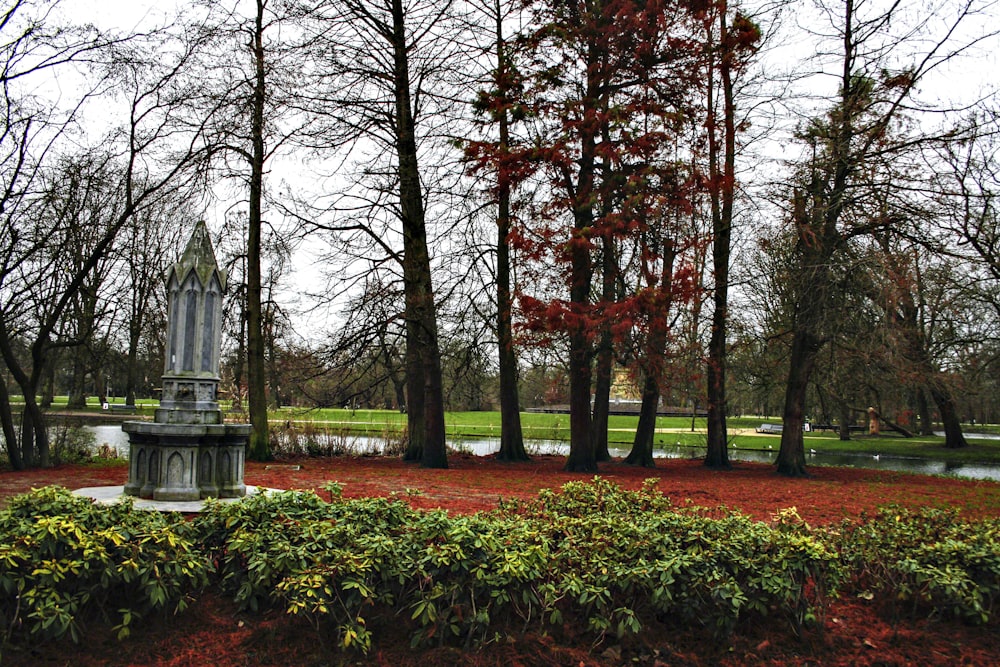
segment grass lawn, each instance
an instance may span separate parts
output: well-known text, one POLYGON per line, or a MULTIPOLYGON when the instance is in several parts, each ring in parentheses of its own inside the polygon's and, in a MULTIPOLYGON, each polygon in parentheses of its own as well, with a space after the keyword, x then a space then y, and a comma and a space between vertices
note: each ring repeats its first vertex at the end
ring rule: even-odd
MULTIPOLYGON (((935 459, 956 462, 1000 462, 1000 440, 980 440, 969 438, 969 447, 958 450, 944 449, 944 437, 932 436, 903 437, 891 432, 876 436, 855 433, 850 441, 841 441, 835 432, 814 432, 805 434, 805 448, 830 453, 871 454, 935 459)), ((316 409, 308 410, 284 408, 272 415, 271 419, 278 422, 311 422, 314 427, 346 430, 353 433, 381 434, 405 427, 405 415, 396 411, 370 410, 316 409)), ((706 443, 706 425, 704 417, 695 419, 693 431, 691 417, 659 417, 654 444, 704 447, 706 443)), ((445 417, 448 437, 458 438, 498 437, 500 432, 499 412, 448 412, 445 417)), ((762 423, 780 423, 780 419, 769 417, 742 417, 727 419, 731 446, 742 449, 777 449, 781 436, 754 433, 754 429, 762 423)), ((523 433, 528 440, 569 440, 569 414, 523 412, 521 416, 523 433)), ((609 419, 609 444, 627 448, 631 446, 638 419, 634 416, 611 415, 609 419)))
MULTIPOLYGON (((880 436, 854 433, 850 441, 841 441, 835 432, 812 432, 804 435, 806 449, 831 454, 876 454, 901 457, 926 458, 957 463, 1000 463, 1000 441, 967 437, 969 447, 957 450, 944 449, 944 437, 931 436, 904 437, 884 429, 880 436)), ((402 431, 406 424, 406 414, 391 410, 355 410, 332 408, 286 408, 271 412, 270 419, 274 425, 293 424, 362 435, 386 436, 402 431)), ((704 447, 706 443, 706 419, 687 417, 658 417, 654 445, 704 447)), ((451 439, 499 437, 501 416, 495 411, 449 412, 445 414, 447 435, 451 439)), ((778 417, 743 416, 727 418, 731 447, 748 450, 777 450, 781 436, 754 433, 754 429, 762 423, 781 423, 778 417)), ((521 412, 522 428, 526 439, 569 441, 569 414, 521 412)), ((609 443, 614 447, 627 448, 631 446, 638 418, 634 416, 610 415, 609 420, 609 443)), ((155 399, 137 400, 139 408, 135 417, 151 417, 158 403, 155 399)), ((1000 434, 1000 425, 965 425, 967 432, 1000 434)), ((101 413, 102 409, 94 397, 88 400, 87 412, 101 413)), ((65 405, 66 397, 57 397, 51 410, 56 411, 65 405)), ((116 404, 124 399, 113 399, 116 404)))

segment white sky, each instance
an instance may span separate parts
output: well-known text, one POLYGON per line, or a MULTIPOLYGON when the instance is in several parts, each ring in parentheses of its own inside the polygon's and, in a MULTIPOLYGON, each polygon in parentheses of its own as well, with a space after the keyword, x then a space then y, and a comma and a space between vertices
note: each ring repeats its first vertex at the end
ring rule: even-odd
POLYGON ((63 0, 63 12, 79 21, 89 22, 102 29, 118 29, 127 31, 142 25, 148 21, 156 23, 176 14, 176 7, 190 4, 184 0, 63 0))

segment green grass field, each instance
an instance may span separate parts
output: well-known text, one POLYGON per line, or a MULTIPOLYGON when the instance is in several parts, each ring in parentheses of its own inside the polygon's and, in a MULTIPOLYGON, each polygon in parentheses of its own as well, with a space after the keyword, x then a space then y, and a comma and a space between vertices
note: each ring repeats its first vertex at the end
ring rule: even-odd
MULTIPOLYGON (((958 462, 1000 462, 1000 441, 969 439, 970 447, 959 450, 944 449, 942 437, 928 436, 905 438, 891 432, 876 436, 855 433, 850 441, 841 441, 835 432, 815 432, 805 434, 805 448, 829 453, 874 454, 934 459, 958 462)), ((405 415, 395 411, 324 409, 300 410, 285 408, 271 415, 275 422, 311 422, 314 427, 336 429, 357 433, 386 433, 405 427, 405 415)), ((693 431, 691 417, 659 417, 655 444, 703 447, 706 443, 706 424, 704 418, 695 419, 693 431)), ((450 412, 445 415, 447 433, 450 438, 498 437, 500 432, 499 412, 450 412)), ((756 434, 753 430, 762 423, 780 423, 780 418, 741 417, 727 419, 731 447, 752 450, 777 449, 781 436, 756 434)), ((525 412, 521 414, 524 436, 533 440, 569 440, 569 415, 525 412)), ((612 415, 609 419, 609 444, 627 448, 631 446, 638 417, 612 415)))
MULTIPOLYGON (((942 437, 928 436, 904 438, 890 431, 883 431, 882 435, 853 434, 851 440, 842 442, 834 432, 805 433, 805 448, 827 453, 876 454, 904 457, 925 458, 955 462, 979 462, 1000 463, 1000 440, 975 439, 967 436, 970 447, 958 450, 944 449, 942 437)), ((339 431, 347 433, 385 436, 402 431, 406 424, 406 414, 390 410, 355 410, 328 408, 303 409, 290 407, 271 412, 269 419, 275 427, 286 424, 339 431)), ((445 415, 447 435, 453 439, 498 437, 500 433, 500 417, 498 412, 450 412, 445 415)), ((693 426, 691 417, 659 417, 654 444, 704 447, 706 442, 705 418, 695 418, 693 426)), ((780 423, 780 417, 742 417, 727 419, 731 447, 750 450, 777 450, 781 436, 756 434, 753 430, 762 423, 780 423)), ((569 414, 522 412, 522 427, 526 440, 569 440, 569 414)), ((609 444, 625 448, 631 446, 638 419, 634 416, 612 415, 609 419, 609 444)), ((138 400, 138 416, 152 416, 157 400, 138 400)), ((999 434, 1000 427, 993 425, 964 427, 970 432, 999 434)), ((102 413, 96 399, 89 399, 87 412, 102 413)), ((66 399, 56 399, 51 410, 57 411, 65 407, 66 399)), ((124 403, 122 398, 112 403, 124 403)))

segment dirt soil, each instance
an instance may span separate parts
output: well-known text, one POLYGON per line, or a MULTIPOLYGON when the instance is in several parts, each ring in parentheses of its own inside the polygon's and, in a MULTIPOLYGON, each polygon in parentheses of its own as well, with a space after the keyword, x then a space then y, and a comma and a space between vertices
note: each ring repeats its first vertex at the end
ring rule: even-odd
MULTIPOLYGON (((90 623, 81 646, 66 642, 26 647, 8 647, 0 656, 0 664, 14 667, 45 666, 154 665, 158 667, 280 665, 308 667, 333 664, 429 667, 440 665, 552 665, 610 667, 620 665, 680 666, 797 665, 919 666, 926 665, 1000 665, 1000 622, 977 628, 939 619, 906 618, 894 624, 864 599, 846 599, 832 604, 821 629, 800 638, 781 623, 740 628, 737 634, 721 642, 699 628, 654 627, 623 643, 610 640, 595 644, 593 636, 565 627, 545 635, 526 631, 516 638, 469 650, 445 647, 417 652, 393 627, 373 628, 377 641, 368 657, 333 653, 313 628, 274 610, 256 614, 238 611, 231 601, 207 591, 184 614, 147 619, 128 639, 118 642, 109 628, 90 623)), ((677 504, 734 508, 765 522, 781 509, 792 507, 810 524, 819 525, 860 516, 888 503, 911 507, 956 507, 969 518, 1000 516, 1000 484, 846 468, 812 468, 809 479, 788 479, 777 476, 771 466, 742 463, 727 473, 708 470, 697 460, 665 460, 650 470, 613 463, 601 464, 600 475, 626 488, 639 488, 646 478, 659 478, 658 487, 677 504)), ((489 457, 451 455, 448 470, 428 470, 388 458, 303 458, 246 464, 246 483, 271 488, 320 490, 328 481, 342 483, 345 497, 399 496, 417 508, 442 508, 463 514, 496 507, 498 498, 531 497, 542 489, 593 476, 563 472, 564 457, 537 457, 529 463, 500 463, 489 457)), ((40 471, 0 471, 0 505, 9 497, 49 483, 73 488, 124 484, 128 474, 124 462, 95 465, 68 465, 40 471)))

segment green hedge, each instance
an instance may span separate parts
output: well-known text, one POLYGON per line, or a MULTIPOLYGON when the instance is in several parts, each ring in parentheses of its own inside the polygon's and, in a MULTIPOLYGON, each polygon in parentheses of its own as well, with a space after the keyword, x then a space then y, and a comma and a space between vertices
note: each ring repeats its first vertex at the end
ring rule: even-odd
POLYGON ((114 623, 120 637, 126 637, 134 620, 156 610, 178 611, 185 609, 187 597, 206 585, 212 567, 196 544, 191 528, 178 514, 133 511, 130 501, 105 508, 58 487, 48 487, 15 497, 0 515, 0 638, 5 642, 22 636, 38 640, 57 639, 67 635, 74 641, 81 640, 83 619, 95 616, 114 623))
POLYGON ((431 643, 476 644, 523 631, 546 632, 586 629, 595 639, 639 633, 652 623, 704 626, 723 636, 749 620, 766 616, 787 622, 798 632, 817 624, 833 595, 857 595, 899 612, 950 614, 972 622, 990 621, 1000 588, 1000 522, 963 522, 954 512, 887 509, 871 518, 826 529, 811 529, 790 509, 768 524, 732 511, 674 507, 651 483, 630 492, 597 477, 592 482, 573 482, 528 501, 502 502, 496 510, 465 516, 415 510, 399 499, 343 500, 336 485, 330 485, 331 503, 312 493, 284 492, 252 497, 232 504, 211 503, 197 519, 185 522, 177 515, 134 511, 129 503, 104 508, 52 486, 16 498, 0 514, 0 624, 3 642, 83 636, 83 617, 103 617, 125 637, 133 620, 156 610, 179 610, 211 580, 247 610, 277 607, 304 619, 343 648, 368 651, 377 622, 406 625, 415 646, 431 643))
POLYGON ((625 491, 598 478, 591 483, 569 483, 559 493, 543 492, 532 502, 506 504, 496 511, 468 516, 411 510, 403 501, 385 499, 324 502, 312 494, 285 493, 256 498, 240 504, 215 505, 198 520, 200 530, 211 537, 223 582, 240 602, 253 610, 270 601, 332 632, 341 646, 367 648, 372 640, 366 622, 374 614, 392 613, 411 622, 413 644, 451 641, 471 643, 491 638, 501 628, 530 627, 542 631, 565 622, 583 623, 596 635, 637 633, 654 618, 709 625, 721 633, 730 632, 742 617, 777 613, 801 628, 824 602, 824 593, 839 580, 838 556, 817 536, 800 527, 771 527, 735 513, 719 519, 671 507, 668 500, 650 487, 638 492, 625 491))
POLYGON ((975 624, 986 623, 991 619, 1000 598, 1000 519, 995 518, 976 522, 963 521, 955 510, 925 509, 916 512, 897 507, 879 509, 875 516, 856 523, 845 523, 834 539, 846 568, 852 575, 851 592, 863 598, 875 600, 887 607, 892 617, 897 618, 908 609, 914 614, 930 613, 956 617, 975 624))

